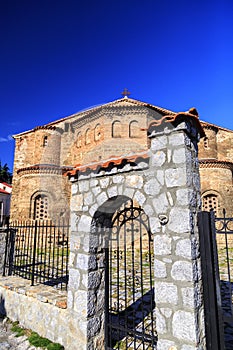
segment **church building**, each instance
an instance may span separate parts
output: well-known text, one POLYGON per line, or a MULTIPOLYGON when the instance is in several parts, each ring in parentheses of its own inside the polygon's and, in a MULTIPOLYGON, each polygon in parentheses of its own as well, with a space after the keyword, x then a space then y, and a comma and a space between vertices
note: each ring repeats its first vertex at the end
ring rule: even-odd
MULTIPOLYGON (((103 104, 15 135, 15 149, 13 185, 11 204, 11 220, 21 220, 50 219, 55 220, 69 217, 70 199, 70 192, 71 188, 67 173, 78 167, 84 167, 102 166, 113 159, 129 157, 135 154, 145 154, 150 148, 150 127, 156 125, 158 132, 162 122, 166 124, 169 131, 169 125, 174 125, 177 119, 185 115, 199 118, 196 109, 192 108, 187 112, 176 112, 130 98, 125 93, 125 96, 112 102, 103 104)), ((225 208, 228 215, 233 216, 233 189, 232 185, 233 155, 233 131, 203 121, 199 121, 202 127, 201 138, 199 145, 199 164, 201 180, 201 186, 202 206, 204 210, 214 209, 218 216, 222 214, 222 209, 225 208)), ((90 195, 87 191, 84 201, 91 201, 90 195)))

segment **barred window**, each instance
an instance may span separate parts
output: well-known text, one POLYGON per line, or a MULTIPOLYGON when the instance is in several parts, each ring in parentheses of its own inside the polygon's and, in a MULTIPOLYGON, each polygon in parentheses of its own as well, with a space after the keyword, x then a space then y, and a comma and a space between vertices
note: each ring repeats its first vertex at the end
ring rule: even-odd
POLYGON ((40 220, 44 220, 48 219, 48 211, 49 201, 47 196, 45 195, 39 195, 35 198, 34 205, 34 219, 40 220))
POLYGON ((48 144, 48 136, 44 136, 43 141, 43 147, 46 147, 48 144))
POLYGON ((204 196, 202 200, 202 210, 207 211, 214 210, 215 213, 217 213, 218 207, 218 199, 217 195, 213 194, 209 194, 205 196, 204 196))

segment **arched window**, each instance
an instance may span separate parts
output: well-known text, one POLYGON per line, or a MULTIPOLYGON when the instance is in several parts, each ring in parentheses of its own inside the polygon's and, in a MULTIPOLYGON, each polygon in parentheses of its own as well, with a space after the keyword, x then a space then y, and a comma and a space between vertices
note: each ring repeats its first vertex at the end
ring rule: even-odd
POLYGON ((85 143, 86 145, 91 143, 90 131, 89 127, 86 131, 85 136, 85 143))
POLYGON ((205 149, 209 148, 209 141, 208 137, 204 137, 204 147, 205 149))
POLYGON ((46 147, 48 144, 48 136, 44 136, 43 139, 43 147, 46 147))
POLYGON ((134 120, 130 122, 129 125, 129 137, 131 138, 135 138, 139 137, 139 132, 138 121, 134 120))
POLYGON ((202 210, 206 211, 210 211, 212 210, 217 214, 219 202, 218 200, 218 196, 215 194, 211 193, 202 197, 202 210))
POLYGON ((79 132, 77 136, 76 143, 76 147, 79 148, 82 146, 81 133, 79 132))
POLYGON ((120 138, 122 133, 121 126, 121 122, 117 120, 113 122, 112 125, 112 137, 115 138, 120 138))
POLYGON ((34 199, 34 212, 33 219, 36 220, 45 220, 49 218, 48 212, 49 206, 49 201, 48 196, 47 196, 44 194, 38 194, 34 199))
POLYGON ((98 124, 95 126, 94 133, 94 140, 96 141, 100 140, 101 136, 101 131, 100 124, 98 124))

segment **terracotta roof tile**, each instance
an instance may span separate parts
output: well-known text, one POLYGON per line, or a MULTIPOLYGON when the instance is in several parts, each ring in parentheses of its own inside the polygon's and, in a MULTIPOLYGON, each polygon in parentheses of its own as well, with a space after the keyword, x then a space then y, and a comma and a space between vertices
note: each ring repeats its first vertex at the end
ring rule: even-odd
POLYGON ((195 121, 199 130, 201 137, 205 137, 205 133, 198 117, 198 115, 195 109, 191 108, 188 112, 182 112, 171 114, 165 115, 158 120, 154 120, 149 124, 148 129, 149 130, 150 128, 155 126, 155 127, 159 126, 163 123, 171 123, 176 121, 181 118, 187 118, 191 119, 195 121))
POLYGON ((0 193, 1 193, 5 194, 10 195, 10 193, 0 188, 0 193))
POLYGON ((149 158, 148 152, 144 152, 139 154, 134 154, 126 156, 118 157, 113 156, 106 160, 104 160, 97 162, 93 162, 89 164, 83 165, 77 164, 74 169, 65 173, 65 175, 70 176, 74 176, 78 173, 83 173, 88 171, 92 171, 101 170, 109 168, 116 166, 119 166, 129 164, 136 163, 141 160, 145 160, 149 158))

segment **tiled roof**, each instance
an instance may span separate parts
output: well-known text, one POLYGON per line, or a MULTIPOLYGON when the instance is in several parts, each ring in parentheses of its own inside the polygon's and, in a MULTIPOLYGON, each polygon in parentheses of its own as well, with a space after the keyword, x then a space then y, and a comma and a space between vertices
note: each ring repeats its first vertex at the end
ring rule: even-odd
POLYGON ((113 107, 118 105, 121 106, 128 106, 132 105, 146 107, 154 110, 164 115, 171 115, 176 114, 176 113, 170 110, 144 102, 130 98, 124 98, 126 97, 119 99, 106 103, 91 107, 84 110, 68 116, 62 118, 46 124, 41 126, 37 126, 36 128, 14 135, 13 136, 13 137, 17 137, 28 133, 38 129, 49 128, 53 127, 56 124, 77 117, 81 118, 88 114, 90 112, 96 112, 101 109, 107 107, 113 107))
POLYGON ((198 117, 198 115, 195 109, 191 109, 187 112, 183 112, 175 113, 169 115, 165 115, 161 118, 158 120, 152 120, 148 127, 148 131, 151 127, 156 127, 162 124, 163 123, 171 123, 177 121, 177 120, 182 118, 186 118, 194 120, 199 130, 201 137, 205 137, 205 133, 198 117))
POLYGON ((4 182, 0 182, 0 184, 4 184, 3 185, 8 187, 11 188, 12 188, 12 185, 8 183, 4 182))
POLYGON ((123 166, 127 164, 134 164, 134 165, 141 161, 145 161, 145 160, 149 159, 149 155, 147 151, 139 154, 134 154, 126 156, 122 156, 118 157, 112 156, 108 159, 97 162, 93 162, 89 164, 84 165, 80 165, 80 164, 76 165, 73 170, 66 172, 66 174, 64 175, 70 176, 74 176, 78 173, 82 173, 92 171, 99 171, 104 170, 117 166, 123 166))
POLYGON ((204 129, 205 128, 212 128, 217 130, 220 129, 218 130, 223 130, 229 132, 231 132, 232 134, 233 130, 228 129, 214 124, 200 120, 200 122, 204 129))
POLYGON ((10 193, 0 188, 0 193, 1 193, 5 194, 10 195, 10 193))

